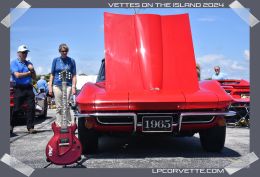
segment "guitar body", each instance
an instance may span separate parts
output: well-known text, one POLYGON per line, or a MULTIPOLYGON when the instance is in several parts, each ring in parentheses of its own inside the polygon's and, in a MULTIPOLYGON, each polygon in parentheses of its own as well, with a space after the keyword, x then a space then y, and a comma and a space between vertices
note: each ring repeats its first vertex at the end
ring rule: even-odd
POLYGON ((80 142, 76 136, 75 137, 75 132, 77 128, 77 126, 75 123, 70 126, 69 127, 68 125, 66 129, 60 129, 62 128, 58 126, 57 127, 55 122, 52 123, 52 127, 54 134, 54 135, 48 143, 46 147, 46 153, 47 161, 49 161, 57 165, 67 165, 72 164, 76 162, 80 159, 82 151, 82 147, 80 142))

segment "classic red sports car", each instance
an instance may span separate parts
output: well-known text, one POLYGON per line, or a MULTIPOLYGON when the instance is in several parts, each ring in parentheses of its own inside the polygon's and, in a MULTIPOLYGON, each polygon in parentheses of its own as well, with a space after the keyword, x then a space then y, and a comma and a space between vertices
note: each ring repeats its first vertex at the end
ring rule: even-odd
POLYGON ((98 150, 98 138, 100 134, 116 133, 157 134, 155 133, 176 135, 183 136, 191 136, 199 131, 201 143, 204 149, 208 151, 218 152, 222 150, 225 140, 226 125, 224 116, 233 115, 228 109, 232 99, 219 84, 217 81, 198 81, 189 18, 188 14, 162 16, 149 14, 123 15, 104 13, 104 19, 105 41, 105 58, 102 62, 97 81, 97 83, 86 83, 81 90, 76 99, 78 114, 74 115, 79 118, 78 123, 79 138, 83 147, 83 153, 91 153, 98 150))
POLYGON ((236 115, 232 117, 230 117, 226 120, 229 122, 235 123, 239 125, 247 125, 249 124, 250 108, 250 84, 248 81, 244 80, 219 80, 220 85, 225 89, 228 94, 230 94, 233 100, 233 102, 230 107, 230 111, 231 110, 236 112, 236 115))

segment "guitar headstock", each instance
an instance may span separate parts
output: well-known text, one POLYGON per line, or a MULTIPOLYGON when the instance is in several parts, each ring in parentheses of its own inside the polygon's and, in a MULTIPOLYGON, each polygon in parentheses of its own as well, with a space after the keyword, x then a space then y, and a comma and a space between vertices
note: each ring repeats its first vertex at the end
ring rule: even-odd
POLYGON ((63 81, 64 82, 66 82, 66 78, 67 79, 71 80, 72 76, 71 72, 68 71, 68 70, 64 70, 60 72, 59 75, 59 79, 63 81))

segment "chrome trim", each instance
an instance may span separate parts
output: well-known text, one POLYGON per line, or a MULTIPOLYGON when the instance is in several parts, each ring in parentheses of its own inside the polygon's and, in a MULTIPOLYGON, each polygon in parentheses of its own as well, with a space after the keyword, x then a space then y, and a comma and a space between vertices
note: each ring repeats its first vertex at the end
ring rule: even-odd
POLYGON ((232 111, 227 111, 229 112, 185 112, 181 113, 182 116, 186 116, 199 115, 213 115, 218 116, 216 115, 228 116, 232 116, 236 115, 236 112, 232 111))
MULTIPOLYGON (((138 126, 142 126, 142 124, 138 123, 137 125, 137 114, 133 113, 95 113, 85 114, 75 113, 74 116, 78 118, 84 117, 86 118, 90 117, 105 116, 132 116, 133 118, 134 128, 134 132, 136 132, 136 127, 138 126)), ((179 131, 181 130, 182 118, 185 116, 202 115, 225 116, 232 116, 236 115, 236 112, 232 111, 227 111, 229 112, 184 112, 180 114, 180 117, 178 123, 178 129, 179 131)), ((175 114, 173 113, 151 113, 154 114, 175 114)), ((140 114, 151 114, 149 113, 137 113, 140 114)), ((177 124, 171 124, 173 125, 177 125, 177 124)), ((201 122, 204 123, 206 122, 201 122)), ((196 123, 198 123, 197 121, 196 123)))
POLYGON ((150 112, 152 113, 137 113, 137 115, 148 115, 146 114, 151 115, 156 114, 154 115, 159 114, 165 114, 169 115, 169 114, 173 115, 174 114, 178 114, 176 113, 170 113, 172 112, 167 113, 163 112, 165 113, 156 113, 150 112))
POLYGON ((91 117, 90 114, 81 114, 77 112, 74 114, 74 117, 78 118, 82 118, 85 117, 83 118, 91 117))
POLYGON ((134 113, 97 113, 83 114, 77 113, 73 115, 78 118, 83 117, 95 117, 100 116, 98 117, 105 116, 129 116, 133 117, 134 128, 134 132, 136 132, 137 122, 137 115, 134 113))
POLYGON ((230 108, 247 108, 245 109, 250 108, 250 105, 245 105, 247 104, 243 105, 239 105, 237 106, 235 105, 236 106, 231 105, 230 108))
POLYGON ((232 111, 227 111, 229 112, 185 112, 180 114, 179 123, 179 128, 178 128, 180 132, 181 128, 182 120, 184 116, 188 116, 201 115, 207 115, 222 116, 232 116, 236 115, 236 112, 232 111))
POLYGON ((186 124, 191 123, 198 123, 196 124, 205 123, 209 123, 213 121, 215 117, 214 115, 213 118, 208 121, 191 121, 183 122, 181 123, 185 124, 188 123, 186 124))

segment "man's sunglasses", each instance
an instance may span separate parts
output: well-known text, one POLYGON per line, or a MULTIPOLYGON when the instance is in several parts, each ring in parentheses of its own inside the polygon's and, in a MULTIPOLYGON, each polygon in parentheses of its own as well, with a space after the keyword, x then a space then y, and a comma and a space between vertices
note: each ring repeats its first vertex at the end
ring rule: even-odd
POLYGON ((23 54, 28 54, 28 51, 22 51, 24 52, 20 52, 23 54))
POLYGON ((62 53, 68 53, 68 51, 66 50, 64 51, 59 51, 62 53))

